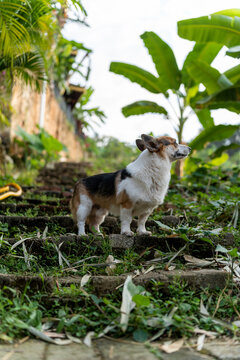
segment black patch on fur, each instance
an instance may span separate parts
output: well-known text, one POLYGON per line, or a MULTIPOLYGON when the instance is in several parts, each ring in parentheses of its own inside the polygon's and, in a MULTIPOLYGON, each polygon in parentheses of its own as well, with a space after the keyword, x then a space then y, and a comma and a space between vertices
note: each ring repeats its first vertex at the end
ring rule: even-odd
POLYGON ((82 179, 82 182, 85 186, 88 191, 93 194, 98 194, 102 196, 106 196, 107 197, 115 195, 115 184, 116 178, 120 171, 121 175, 121 180, 123 180, 128 177, 131 177, 131 174, 125 169, 111 173, 108 173, 100 174, 92 176, 82 179))
POLYGON ((115 194, 115 180, 117 175, 119 171, 112 173, 99 174, 86 178, 85 177, 82 181, 88 191, 93 194, 98 194, 102 196, 111 196, 115 194))
POLYGON ((127 177, 131 177, 131 175, 126 169, 122 169, 124 170, 121 170, 121 181, 127 178, 127 177))
POLYGON ((161 139, 160 141, 163 145, 167 145, 166 146, 171 144, 169 140, 165 139, 161 139))

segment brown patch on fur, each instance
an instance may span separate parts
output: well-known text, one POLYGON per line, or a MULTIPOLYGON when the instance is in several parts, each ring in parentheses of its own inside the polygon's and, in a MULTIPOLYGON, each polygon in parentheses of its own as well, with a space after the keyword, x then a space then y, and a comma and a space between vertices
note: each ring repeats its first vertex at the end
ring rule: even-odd
POLYGON ((130 209, 133 205, 126 191, 124 189, 122 192, 118 194, 117 199, 117 204, 122 206, 124 208, 130 209))
POLYGON ((177 148, 177 144, 175 139, 168 136, 163 136, 156 139, 159 145, 159 148, 158 153, 160 157, 165 158, 165 154, 164 151, 167 146, 175 146, 173 147, 177 148))
POLYGON ((95 228, 96 226, 101 224, 103 221, 105 217, 108 212, 107 210, 102 208, 98 205, 93 205, 91 212, 88 217, 87 216, 86 222, 89 226, 91 229, 91 227, 95 228))

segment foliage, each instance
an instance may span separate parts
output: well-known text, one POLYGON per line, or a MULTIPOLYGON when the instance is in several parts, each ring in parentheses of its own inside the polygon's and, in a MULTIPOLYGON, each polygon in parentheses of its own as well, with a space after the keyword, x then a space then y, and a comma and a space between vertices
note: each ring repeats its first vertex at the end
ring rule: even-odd
POLYGON ((30 134, 26 132, 23 129, 19 128, 16 134, 20 139, 15 140, 19 147, 23 149, 23 156, 25 164, 28 169, 32 167, 35 168, 39 168, 46 165, 49 162, 59 159, 60 153, 62 151, 67 151, 66 147, 55 138, 47 133, 44 129, 40 128, 38 134, 30 134))
MULTIPOLYGON (((217 166, 210 166, 198 159, 197 167, 180 181, 173 177, 164 205, 155 210, 152 219, 158 222, 171 210, 173 215, 182 217, 178 225, 169 227, 170 233, 158 227, 155 232, 160 244, 177 234, 180 239, 185 239, 188 246, 202 240, 202 244, 195 255, 201 255, 205 242, 220 254, 222 260, 230 258, 239 262, 239 218, 236 214, 239 205, 240 191, 239 167, 223 170, 217 166), (236 237, 231 248, 221 240, 231 232, 236 237)), ((195 329, 216 332, 217 336, 230 336, 239 334, 239 328, 233 323, 238 319, 239 297, 239 287, 230 281, 223 290, 191 289, 176 277, 165 292, 161 282, 154 281, 149 285, 148 290, 130 283, 129 290, 133 307, 129 314, 125 335, 139 342, 150 341, 154 338, 189 338, 195 336, 195 329), (203 305, 207 308, 207 315, 200 312, 203 305)), ((43 291, 33 292, 29 286, 21 293, 7 288, 1 289, 0 322, 1 340, 8 341, 28 335, 30 325, 42 332, 49 324, 58 334, 67 332, 76 337, 81 338, 91 331, 98 335, 107 328, 111 337, 120 338, 123 334, 123 328, 120 321, 123 292, 121 288, 101 298, 95 295, 90 282, 82 288, 77 284, 62 286, 60 280, 52 295, 43 291)), ((61 248, 61 253, 70 264, 59 264, 59 255, 55 245, 48 240, 48 236, 58 239, 59 235, 66 234, 67 229, 50 222, 46 231, 47 237, 42 244, 40 253, 31 249, 31 244, 26 245, 25 254, 21 244, 12 249, 12 243, 8 243, 8 238, 22 239, 40 237, 43 230, 36 227, 30 231, 20 224, 15 228, 5 223, 0 223, 1 255, 1 273, 8 273, 29 275, 38 273, 43 276, 65 277, 67 272, 76 276, 105 274, 105 268, 101 266, 113 251, 106 237, 101 241, 101 247, 97 247, 94 242, 94 235, 82 240, 82 249, 79 253, 79 243, 70 242, 65 249, 61 248), (73 272, 69 269, 73 266, 73 272)), ((116 255, 120 262, 114 271, 114 275, 136 271, 143 272, 151 267, 145 263, 153 257, 160 260, 154 263, 155 270, 163 269, 175 253, 169 249, 165 252, 160 251, 157 244, 140 253, 132 249, 118 251, 116 255)), ((23 209, 19 212, 14 211, 14 216, 40 217, 40 207, 35 206, 26 213, 23 209)), ((175 269, 187 269, 182 255, 174 260, 175 269)), ((125 148, 122 143, 99 151, 112 153, 112 149, 116 149, 114 156, 125 148)), ((42 205, 49 203, 50 198, 45 195, 38 195, 42 205)), ((58 208, 62 199, 55 198, 58 208)), ((114 162, 109 170, 114 171, 114 162)), ((4 211, 5 218, 10 214, 4 211)), ((26 206, 27 196, 24 201, 26 206)), ((64 214, 58 211, 58 215, 64 214)), ((10 199, 9 204, 14 201, 10 199)))
MULTIPOLYGON (((129 116, 143 114, 148 112, 162 114, 166 118, 170 120, 177 134, 179 142, 182 142, 183 129, 190 115, 195 112, 204 129, 212 126, 212 134, 215 128, 213 119, 209 110, 204 108, 208 105, 207 101, 203 109, 203 105, 199 105, 198 99, 203 94, 198 90, 201 82, 206 88, 205 93, 213 97, 219 91, 231 88, 240 78, 240 73, 238 68, 231 68, 223 74, 209 65, 215 58, 223 45, 213 43, 199 44, 195 45, 193 49, 187 56, 181 70, 178 67, 175 56, 169 45, 153 32, 145 32, 141 37, 153 61, 158 75, 157 77, 149 72, 134 65, 116 62, 112 62, 110 66, 110 71, 124 76, 131 81, 136 83, 152 93, 163 95, 168 104, 168 108, 161 106, 156 103, 148 101, 138 101, 122 108, 123 116, 129 116), (171 119, 171 112, 173 108, 175 120, 171 119), (176 103, 179 105, 176 108, 172 105, 176 103)), ((213 109, 221 108, 222 104, 214 102, 215 106, 208 109, 213 109)), ((221 129, 221 136, 224 136, 223 128, 218 128, 219 133, 221 129)), ((228 110, 232 110, 233 105, 229 103, 228 110)), ((202 135, 201 147, 205 144, 202 135)), ((194 150, 194 141, 191 146, 194 150)))
POLYGON ((75 106, 73 110, 73 114, 76 120, 86 129, 92 128, 92 123, 98 124, 98 120, 102 123, 104 123, 106 117, 103 111, 99 109, 99 107, 92 108, 88 108, 87 106, 94 91, 92 87, 88 87, 85 91, 75 106))
MULTIPOLYGON (((238 58, 239 56, 240 36, 240 13, 239 9, 228 9, 210 15, 192 19, 183 20, 178 22, 178 35, 186 39, 193 40, 200 44, 217 44, 221 46, 224 45, 228 47, 227 55, 238 58)), ((208 68, 207 71, 211 72, 211 76, 215 72, 215 78, 218 78, 218 83, 213 79, 212 87, 208 88, 193 100, 197 106, 195 107, 212 109, 225 108, 240 114, 239 95, 240 65, 238 65, 227 71, 219 77, 216 75, 216 69, 208 68), (231 84, 227 85, 227 79, 230 80, 231 84)), ((195 67, 199 66, 199 72, 198 76, 204 77, 201 73, 206 68, 206 64, 201 64, 197 63, 191 66, 195 67)), ((192 75, 194 78, 198 75, 196 73, 192 75)), ((209 75, 208 79, 211 81, 209 75)))
MULTIPOLYGON (((21 79, 26 83, 39 90, 43 80, 55 80, 59 82, 60 88, 64 85, 66 88, 66 77, 73 72, 81 72, 76 68, 82 66, 81 62, 76 63, 73 56, 69 54, 76 50, 83 50, 88 55, 91 51, 85 47, 81 43, 65 40, 61 34, 61 18, 65 16, 65 12, 72 4, 75 12, 82 11, 86 16, 86 11, 80 1, 74 0, 69 2, 64 0, 59 1, 53 0, 49 1, 45 0, 15 0, 11 2, 0 0, 0 23, 2 30, 0 33, 0 72, 5 71, 6 76, 11 84, 16 78, 21 79)), ((89 65, 87 71, 89 72, 89 65)))
POLYGON ((214 42, 225 45, 231 47, 239 45, 240 33, 240 9, 228 9, 212 14, 208 16, 204 16, 199 18, 184 20, 178 22, 178 32, 180 36, 201 43, 210 42, 214 42))
POLYGON ((51 59, 51 63, 50 67, 52 68, 54 81, 56 82, 61 92, 68 91, 69 80, 71 76, 75 75, 79 75, 84 81, 88 80, 90 72, 90 61, 85 69, 84 64, 89 57, 89 54, 91 54, 91 50, 87 48, 81 43, 76 42, 72 40, 66 40, 63 36, 59 35, 59 39, 56 45, 56 48, 53 55, 51 59), (81 61, 76 59, 79 57, 81 51, 82 55, 81 61), (84 73, 82 68, 84 68, 85 73, 84 73))
POLYGON ((51 8, 45 0, 24 1, 16 0, 9 2, 2 0, 0 3, 0 22, 2 30, 0 34, 0 71, 6 70, 9 78, 21 75, 28 83, 32 81, 39 88, 41 82, 45 75, 46 70, 43 58, 42 53, 47 47, 51 46, 50 40, 52 36, 49 36, 51 25, 49 16, 51 8))
POLYGON ((139 155, 139 151, 136 148, 113 137, 108 137, 107 136, 100 138, 88 138, 85 140, 87 156, 87 159, 92 161, 93 166, 92 173, 101 172, 107 172, 116 171, 123 168, 132 161, 139 155))

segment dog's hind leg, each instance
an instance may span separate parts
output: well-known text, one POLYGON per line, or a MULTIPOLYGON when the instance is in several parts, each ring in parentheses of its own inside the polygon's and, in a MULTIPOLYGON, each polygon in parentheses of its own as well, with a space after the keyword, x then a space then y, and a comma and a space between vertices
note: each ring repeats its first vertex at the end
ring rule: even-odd
POLYGON ((77 217, 78 235, 85 235, 85 226, 86 220, 89 215, 91 212, 93 204, 92 200, 86 195, 85 194, 81 194, 80 197, 80 204, 77 210, 77 217))
POLYGON ((106 209, 102 208, 95 208, 95 206, 94 205, 91 213, 88 218, 89 229, 94 232, 95 231, 100 235, 102 235, 99 227, 104 221, 105 217, 108 213, 108 211, 106 209))

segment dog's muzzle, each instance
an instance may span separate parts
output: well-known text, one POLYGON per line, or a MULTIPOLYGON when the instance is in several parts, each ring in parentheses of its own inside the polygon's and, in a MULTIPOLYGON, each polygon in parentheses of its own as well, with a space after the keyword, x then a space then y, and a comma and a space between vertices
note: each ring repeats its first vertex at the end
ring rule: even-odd
POLYGON ((178 151, 174 154, 176 155, 174 155, 175 159, 180 159, 188 156, 191 151, 191 148, 187 146, 183 145, 179 145, 178 151))

